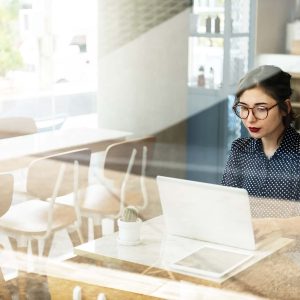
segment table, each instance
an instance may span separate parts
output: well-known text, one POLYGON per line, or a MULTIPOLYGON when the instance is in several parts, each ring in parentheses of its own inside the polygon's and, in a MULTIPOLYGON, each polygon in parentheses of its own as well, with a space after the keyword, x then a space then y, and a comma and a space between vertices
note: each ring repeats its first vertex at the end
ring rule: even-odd
POLYGON ((132 134, 128 132, 101 128, 97 129, 93 128, 73 128, 75 129, 58 130, 46 132, 42 132, 33 134, 10 138, 0 140, 0 171, 5 172, 25 167, 35 158, 38 156, 57 153, 67 151, 83 148, 89 148, 92 152, 103 151, 111 144, 115 142, 120 141, 132 134))
MULTIPOLYGON (((201 286, 185 282, 174 281, 167 279, 110 269, 104 268, 91 261, 86 260, 85 263, 80 263, 69 261, 62 262, 43 257, 36 257, 34 256, 30 258, 30 262, 33 273, 27 273, 27 296, 33 295, 36 290, 40 298, 51 293, 51 299, 56 300, 72 299, 72 295, 75 287, 81 289, 82 295, 82 299, 97 299, 98 294, 104 294, 108 299, 137 300, 156 300, 167 299, 172 300, 195 299, 219 299, 242 300, 264 300, 259 297, 254 297, 235 292, 201 286)), ((17 254, 10 251, 0 251, 0 265, 10 267, 17 264, 22 270, 27 270, 28 266, 28 258, 26 254, 22 253, 17 254)), ((11 290, 18 284, 16 280, 12 280, 7 284, 0 282, 0 286, 9 288, 11 290)), ((0 290, 0 295, 2 295, 3 290, 0 290)))
POLYGON ((164 236, 162 218, 158 217, 144 222, 141 236, 143 241, 139 246, 122 246, 117 243, 116 234, 104 237, 100 239, 86 243, 74 248, 75 255, 78 255, 78 261, 82 257, 92 259, 96 262, 101 261, 103 266, 114 267, 124 270, 162 277, 166 277, 177 280, 183 280, 195 283, 224 288, 228 288, 236 291, 252 293, 258 296, 262 296, 270 298, 287 299, 297 299, 296 295, 300 296, 300 264, 296 265, 289 257, 284 255, 283 250, 294 241, 290 239, 281 237, 263 241, 259 246, 256 255, 250 260, 242 266, 223 278, 214 280, 201 276, 188 274, 184 272, 171 270, 167 267, 169 263, 185 255, 185 253, 198 249, 203 242, 176 237, 166 240, 162 238, 164 236))

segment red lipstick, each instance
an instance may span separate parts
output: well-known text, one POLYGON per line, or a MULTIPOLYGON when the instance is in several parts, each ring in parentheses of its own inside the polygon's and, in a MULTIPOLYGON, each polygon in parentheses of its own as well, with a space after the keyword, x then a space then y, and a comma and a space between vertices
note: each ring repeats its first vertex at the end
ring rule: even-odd
POLYGON ((259 131, 260 129, 261 128, 252 127, 248 127, 251 132, 255 133, 259 131))

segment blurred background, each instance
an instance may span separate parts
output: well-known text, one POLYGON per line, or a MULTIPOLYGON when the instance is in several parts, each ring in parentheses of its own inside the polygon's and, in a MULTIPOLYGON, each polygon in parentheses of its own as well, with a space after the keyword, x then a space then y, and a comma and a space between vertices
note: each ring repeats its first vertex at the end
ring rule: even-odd
MULTIPOLYGON (((194 0, 120 0, 116 1, 94 0, 0 0, 0 116, 28 116, 35 119, 39 132, 73 127, 101 127, 126 130, 138 135, 156 135, 158 143, 155 152, 155 160, 152 167, 153 173, 209 182, 220 182, 224 166, 232 140, 246 134, 231 111, 231 107, 238 80, 250 69, 259 64, 274 64, 292 73, 295 90, 299 89, 300 67, 300 6, 298 0, 194 0)), ((295 111, 299 106, 296 93, 293 99, 295 111)))

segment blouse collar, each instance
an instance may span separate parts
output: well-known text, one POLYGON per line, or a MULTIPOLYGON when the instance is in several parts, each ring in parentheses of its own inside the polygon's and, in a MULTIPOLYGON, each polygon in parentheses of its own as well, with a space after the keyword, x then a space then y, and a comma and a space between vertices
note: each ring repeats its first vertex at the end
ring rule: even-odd
MULTIPOLYGON (((284 135, 279 147, 278 148, 275 153, 280 153, 289 151, 292 149, 296 149, 297 146, 295 142, 294 141, 298 135, 297 131, 292 127, 290 126, 285 130, 284 135)), ((263 147, 261 139, 257 139, 251 138, 251 152, 263 152, 263 147)))

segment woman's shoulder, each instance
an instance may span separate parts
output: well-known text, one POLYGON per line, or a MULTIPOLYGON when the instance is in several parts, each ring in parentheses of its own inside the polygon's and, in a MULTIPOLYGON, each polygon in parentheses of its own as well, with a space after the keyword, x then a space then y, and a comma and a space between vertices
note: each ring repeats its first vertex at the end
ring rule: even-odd
POLYGON ((300 154, 300 134, 295 128, 291 127, 289 127, 287 131, 285 140, 284 141, 284 145, 285 147, 294 151, 295 151, 300 154))
POLYGON ((300 136, 299 132, 296 132, 295 144, 297 152, 300 154, 300 136))
POLYGON ((254 138, 246 137, 241 137, 236 139, 235 139, 232 144, 233 145, 237 145, 235 146, 241 145, 243 146, 251 144, 251 143, 253 139, 254 138))
POLYGON ((234 140, 231 147, 232 151, 253 152, 252 151, 254 148, 255 144, 255 140, 252 138, 239 138, 235 140, 234 140))

